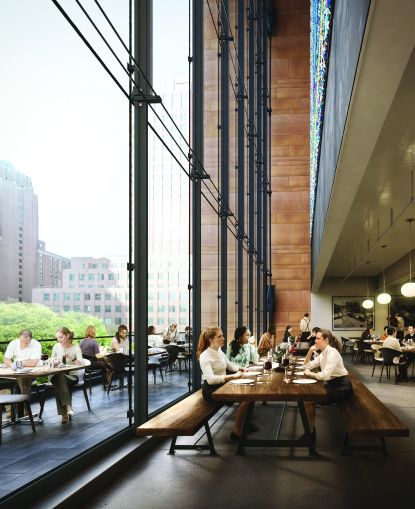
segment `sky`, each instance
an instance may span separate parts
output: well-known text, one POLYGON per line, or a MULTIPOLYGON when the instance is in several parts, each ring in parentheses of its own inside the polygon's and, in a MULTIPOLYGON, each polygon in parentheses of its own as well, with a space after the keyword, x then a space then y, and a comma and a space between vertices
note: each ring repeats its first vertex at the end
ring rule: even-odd
MULTIPOLYGON (((63 256, 112 256, 128 254, 128 101, 50 0, 0 0, 0 159, 10 161, 16 169, 30 177, 39 203, 39 238, 45 241, 47 250, 63 256)), ((154 26, 154 87, 157 92, 168 89, 176 76, 188 71, 188 0, 154 0, 153 8, 154 26)), ((128 91, 127 76, 96 35, 74 0, 60 0, 61 4, 128 91)), ((124 39, 128 44, 128 0, 100 0, 101 4, 124 39)), ((122 62, 127 62, 128 56, 106 24, 92 0, 81 0, 82 4, 102 30, 122 62)))

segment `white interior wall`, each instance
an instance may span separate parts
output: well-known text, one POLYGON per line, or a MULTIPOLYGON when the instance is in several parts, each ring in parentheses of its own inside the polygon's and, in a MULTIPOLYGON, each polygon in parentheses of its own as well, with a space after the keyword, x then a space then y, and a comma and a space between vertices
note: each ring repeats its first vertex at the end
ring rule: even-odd
MULTIPOLYGON (((332 296, 366 296, 366 278, 351 278, 345 281, 339 278, 326 278, 323 282, 318 292, 311 292, 311 321, 312 327, 316 326, 332 330, 332 296)), ((388 309, 388 305, 379 305, 375 298, 375 285, 369 279, 369 292, 370 296, 375 302, 375 330, 379 333, 383 332, 383 328, 387 323, 388 309)), ((336 329, 334 332, 336 336, 352 337, 359 336, 363 329, 357 330, 346 330, 336 329)))

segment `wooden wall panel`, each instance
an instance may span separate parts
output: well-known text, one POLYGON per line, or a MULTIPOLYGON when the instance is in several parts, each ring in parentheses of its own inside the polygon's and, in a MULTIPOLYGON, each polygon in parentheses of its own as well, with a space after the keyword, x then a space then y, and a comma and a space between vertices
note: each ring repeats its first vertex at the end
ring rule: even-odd
POLYGON ((276 0, 274 3, 277 22, 276 35, 272 40, 271 81, 272 112, 271 139, 271 159, 272 193, 271 213, 273 282, 277 289, 275 321, 281 334, 287 324, 293 325, 295 333, 299 331, 299 322, 305 312, 310 310, 310 249, 309 226, 309 42, 309 2, 305 0, 276 0))

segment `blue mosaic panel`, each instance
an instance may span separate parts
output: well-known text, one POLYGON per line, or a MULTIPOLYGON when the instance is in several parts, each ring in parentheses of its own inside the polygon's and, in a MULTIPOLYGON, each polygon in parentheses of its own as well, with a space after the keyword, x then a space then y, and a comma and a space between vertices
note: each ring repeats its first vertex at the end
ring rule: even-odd
POLYGON ((318 164, 323 124, 325 93, 327 81, 331 20, 333 12, 333 0, 311 0, 310 5, 310 18, 311 22, 310 37, 310 72, 311 76, 310 83, 310 233, 312 230, 318 172, 318 164))

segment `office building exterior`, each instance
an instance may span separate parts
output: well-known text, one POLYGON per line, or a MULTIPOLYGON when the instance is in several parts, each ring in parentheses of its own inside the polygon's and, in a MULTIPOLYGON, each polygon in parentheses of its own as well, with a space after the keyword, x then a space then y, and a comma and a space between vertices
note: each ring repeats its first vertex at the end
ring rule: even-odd
POLYGON ((62 286, 62 271, 65 269, 70 268, 70 260, 62 256, 50 252, 46 250, 45 242, 38 240, 38 278, 37 287, 45 287, 58 288, 62 286))
POLYGON ((37 285, 38 275, 38 260, 37 256, 38 246, 38 198, 34 191, 31 179, 14 168, 12 164, 6 161, 0 161, 0 293, 0 301, 19 301, 30 302, 32 289, 37 285))
POLYGON ((127 259, 123 258, 116 258, 112 259, 104 258, 76 257, 70 259, 70 268, 62 269, 62 287, 52 287, 34 288, 32 294, 33 303, 43 304, 57 312, 72 312, 83 313, 100 317, 109 329, 115 329, 118 325, 128 322, 128 301, 129 297, 128 286, 127 259))

